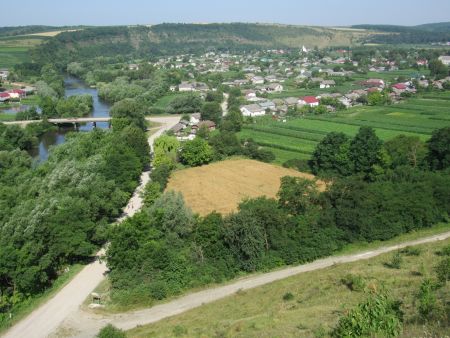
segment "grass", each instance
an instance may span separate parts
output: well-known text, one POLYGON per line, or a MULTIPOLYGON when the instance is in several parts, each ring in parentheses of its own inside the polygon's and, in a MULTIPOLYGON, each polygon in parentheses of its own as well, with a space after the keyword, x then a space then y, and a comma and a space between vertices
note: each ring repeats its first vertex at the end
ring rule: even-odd
POLYGON ((51 287, 47 289, 41 294, 31 297, 27 300, 23 302, 15 308, 12 314, 12 318, 9 322, 5 323, 0 323, 0 334, 28 315, 42 304, 48 301, 68 283, 76 275, 85 267, 81 264, 75 264, 69 267, 69 271, 61 275, 56 279, 51 287))
MULTIPOLYGON (((304 177, 310 179, 314 179, 313 175, 303 173, 290 169, 283 168, 278 166, 257 161, 245 159, 231 159, 204 166, 177 171, 172 174, 168 184, 167 190, 173 190, 182 192, 187 205, 201 215, 205 215, 213 211, 215 211, 226 214, 236 210, 237 206, 243 199, 261 196, 275 197, 279 189, 281 176, 289 176, 304 177)), ((323 183, 319 183, 319 187, 323 187, 323 183)))
POLYGON ((173 100, 174 99, 177 97, 185 96, 189 95, 189 93, 185 93, 181 92, 183 93, 173 93, 166 95, 162 97, 157 101, 155 103, 153 106, 154 108, 165 109, 166 109, 173 100))
MULTIPOLYGON (((167 337, 171 336, 194 337, 328 337, 327 333, 336 323, 339 317, 367 297, 367 291, 353 291, 342 281, 350 279, 361 280, 362 289, 387 289, 392 297, 403 302, 402 309, 405 313, 405 325, 402 337, 427 336, 424 332, 424 327, 416 319, 417 310, 414 305, 414 297, 424 277, 433 275, 433 269, 439 258, 435 252, 450 244, 450 239, 440 242, 416 246, 421 249, 418 257, 401 254, 402 262, 399 269, 385 268, 384 263, 392 259, 392 252, 366 260, 334 266, 324 269, 301 274, 253 289, 238 292, 234 295, 152 324, 139 327, 127 332, 127 337, 167 337)), ((442 299, 448 297, 450 290, 449 283, 439 292, 442 299)), ((447 328, 434 328, 435 336, 445 336, 447 328)))
POLYGON ((24 36, 20 37, 0 37, 0 68, 6 68, 11 69, 16 64, 23 62, 30 61, 30 58, 28 52, 29 49, 43 42, 47 38, 36 36, 24 36))

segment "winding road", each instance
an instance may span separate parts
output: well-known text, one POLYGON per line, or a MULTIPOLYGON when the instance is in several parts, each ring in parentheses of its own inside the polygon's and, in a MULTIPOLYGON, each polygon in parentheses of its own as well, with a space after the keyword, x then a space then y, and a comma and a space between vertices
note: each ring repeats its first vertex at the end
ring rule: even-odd
MULTIPOLYGON (((97 253, 97 258, 94 262, 86 266, 63 288, 51 299, 15 325, 3 335, 6 338, 35 338, 48 337, 66 319, 78 311, 80 306, 95 288, 105 277, 105 273, 107 270, 106 264, 98 258, 104 254, 103 249, 97 253)), ((124 209, 124 216, 117 221, 120 222, 126 218, 134 215, 142 206, 142 202, 141 193, 149 180, 149 171, 144 171, 141 176, 140 183, 124 209)), ((171 116, 169 117, 156 117, 147 118, 149 121, 161 124, 158 130, 148 138, 149 144, 152 148, 154 140, 167 130, 179 122, 180 116, 171 116)))

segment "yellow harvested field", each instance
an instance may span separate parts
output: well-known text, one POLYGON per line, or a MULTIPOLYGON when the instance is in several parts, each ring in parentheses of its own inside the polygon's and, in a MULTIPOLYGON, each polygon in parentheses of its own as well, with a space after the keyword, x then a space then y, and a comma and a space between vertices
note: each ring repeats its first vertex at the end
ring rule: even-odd
MULTIPOLYGON (((280 187, 280 178, 284 176, 292 176, 301 177, 313 180, 315 179, 314 175, 304 173, 270 164, 248 159, 232 159, 200 167, 191 168, 174 172, 171 176, 166 190, 172 190, 181 192, 188 206, 201 215, 205 215, 213 211, 215 211, 226 214, 236 210, 239 203, 246 198, 252 198, 262 196, 275 197, 280 187)), ((325 188, 325 184, 321 181, 317 181, 318 187, 321 191, 325 188)))
POLYGON ((63 32, 72 32, 80 30, 78 29, 71 29, 67 30, 51 31, 47 32, 33 33, 27 34, 25 35, 36 36, 53 37, 63 32))

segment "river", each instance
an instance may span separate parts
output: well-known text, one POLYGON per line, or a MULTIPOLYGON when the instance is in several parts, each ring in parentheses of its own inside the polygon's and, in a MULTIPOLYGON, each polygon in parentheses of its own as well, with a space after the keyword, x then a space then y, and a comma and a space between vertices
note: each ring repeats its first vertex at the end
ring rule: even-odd
MULTIPOLYGON (((88 115, 95 117, 108 117, 109 113, 110 105, 100 100, 98 96, 98 90, 94 88, 90 88, 80 80, 72 77, 68 77, 64 79, 65 87, 65 96, 67 97, 75 95, 90 94, 93 98, 93 111, 88 115)), ((44 134, 40 138, 38 147, 31 151, 31 155, 39 162, 45 161, 48 157, 50 147, 64 143, 65 139, 65 135, 69 132, 74 131, 73 127, 66 126, 68 127, 59 127, 57 131, 50 131, 44 134)), ((79 131, 84 132, 92 130, 94 127, 92 123, 87 123, 80 126, 79 131)), ((95 127, 104 129, 108 128, 108 122, 97 122, 95 127)))

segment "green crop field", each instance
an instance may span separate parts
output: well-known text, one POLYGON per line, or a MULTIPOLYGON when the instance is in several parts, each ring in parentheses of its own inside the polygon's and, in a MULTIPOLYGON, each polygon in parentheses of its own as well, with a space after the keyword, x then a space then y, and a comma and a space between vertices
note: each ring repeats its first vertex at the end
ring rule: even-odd
POLYGON ((295 158, 304 159, 311 155, 319 141, 329 132, 342 132, 350 136, 354 136, 361 126, 373 127, 380 138, 385 141, 401 134, 409 136, 416 136, 425 142, 431 135, 433 130, 450 125, 450 92, 437 92, 410 99, 400 103, 387 106, 364 106, 354 107, 339 113, 323 115, 313 115, 302 118, 288 118, 287 122, 275 121, 268 117, 259 118, 255 119, 255 123, 251 125, 245 125, 240 134, 240 138, 252 138, 260 145, 275 153, 277 163, 282 163, 289 159, 295 158))
POLYGON ((30 59, 28 51, 31 48, 41 43, 48 37, 38 36, 22 36, 18 37, 0 37, 0 68, 6 68, 11 69, 15 64, 23 62, 29 61, 30 59))

